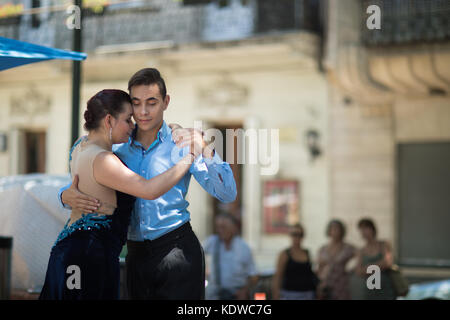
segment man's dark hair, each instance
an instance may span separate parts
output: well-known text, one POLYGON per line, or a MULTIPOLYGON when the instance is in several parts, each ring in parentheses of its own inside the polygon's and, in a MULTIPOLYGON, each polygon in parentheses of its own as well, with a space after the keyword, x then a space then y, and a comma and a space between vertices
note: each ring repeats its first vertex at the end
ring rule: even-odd
POLYGON ((215 218, 216 220, 219 219, 226 219, 230 221, 234 226, 239 226, 239 220, 233 215, 227 212, 222 212, 218 214, 217 214, 215 218))
POLYGON ((166 87, 165 82, 160 73, 157 69, 153 68, 145 68, 136 72, 130 79, 128 83, 128 90, 131 94, 131 89, 133 86, 157 84, 159 88, 162 98, 165 99, 166 95, 166 87))
POLYGON ((358 228, 368 228, 372 230, 375 236, 377 234, 377 230, 375 226, 375 224, 372 219, 366 218, 362 218, 358 223, 358 228))

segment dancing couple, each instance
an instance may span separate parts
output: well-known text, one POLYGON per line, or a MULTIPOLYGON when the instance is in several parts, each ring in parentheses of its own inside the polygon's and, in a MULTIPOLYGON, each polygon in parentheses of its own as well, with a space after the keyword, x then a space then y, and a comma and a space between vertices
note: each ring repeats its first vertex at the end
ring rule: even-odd
POLYGON ((236 186, 230 166, 222 160, 212 147, 207 145, 200 131, 167 124, 162 117, 170 102, 164 81, 157 69, 145 68, 134 74, 128 82, 129 94, 123 91, 110 89, 101 91, 88 100, 84 127, 89 133, 75 142, 70 152, 70 170, 73 182, 60 190, 59 196, 64 207, 71 210, 70 218, 59 235, 51 251, 44 285, 40 296, 41 300, 52 300, 119 299, 120 281, 119 255, 125 242, 128 250, 126 258, 126 280, 129 299, 204 299, 205 283, 205 267, 203 250, 190 224, 189 204, 185 199, 192 175, 206 191, 222 202, 233 202, 236 197, 236 186), (79 272, 79 286, 70 285, 73 270, 79 272))

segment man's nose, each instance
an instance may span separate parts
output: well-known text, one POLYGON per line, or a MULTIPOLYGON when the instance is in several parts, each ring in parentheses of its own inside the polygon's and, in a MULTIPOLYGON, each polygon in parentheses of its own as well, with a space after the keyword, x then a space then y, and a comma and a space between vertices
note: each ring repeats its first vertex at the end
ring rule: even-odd
POLYGON ((147 108, 146 108, 144 105, 140 111, 141 115, 147 115, 149 113, 147 108))

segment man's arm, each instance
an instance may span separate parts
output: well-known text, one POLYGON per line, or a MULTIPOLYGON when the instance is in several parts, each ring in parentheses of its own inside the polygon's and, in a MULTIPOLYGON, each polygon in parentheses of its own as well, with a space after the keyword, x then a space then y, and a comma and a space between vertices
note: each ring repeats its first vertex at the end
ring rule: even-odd
POLYGON ((237 191, 233 173, 228 163, 222 161, 219 155, 216 153, 212 160, 200 156, 193 165, 190 170, 194 177, 205 190, 220 201, 224 203, 232 202, 236 199, 237 191))
POLYGON ((223 203, 233 202, 236 198, 237 193, 236 189, 236 185, 232 171, 228 163, 224 162, 213 148, 212 145, 207 145, 203 137, 203 133, 195 129, 190 128, 186 129, 177 129, 172 136, 178 148, 186 148, 193 143, 197 149, 202 151, 200 157, 195 161, 190 170, 190 172, 204 189, 223 203))
POLYGON ((250 248, 245 244, 245 255, 243 269, 245 269, 248 276, 248 278, 245 286, 239 289, 236 293, 236 298, 239 300, 244 300, 253 298, 250 295, 253 289, 256 285, 259 279, 255 264, 253 258, 250 248))
POLYGON ((69 205, 64 203, 62 200, 62 196, 63 192, 69 188, 72 184, 73 183, 70 183, 60 189, 58 193, 58 198, 60 205, 61 203, 62 208, 70 210, 72 209, 69 205))
POLYGON ((59 200, 65 209, 70 209, 74 208, 82 211, 86 213, 92 213, 97 211, 100 206, 100 202, 96 199, 83 193, 78 190, 78 186, 79 178, 76 174, 72 182, 72 183, 60 189, 58 195, 59 200))

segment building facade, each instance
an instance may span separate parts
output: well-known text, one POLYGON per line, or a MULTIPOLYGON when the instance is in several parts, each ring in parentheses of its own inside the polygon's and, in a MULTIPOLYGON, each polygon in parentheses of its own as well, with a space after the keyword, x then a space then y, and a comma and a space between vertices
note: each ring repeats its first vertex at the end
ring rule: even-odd
POLYGON ((447 197, 450 173, 448 166, 450 142, 450 67, 450 36, 448 29, 450 4, 444 1, 329 1, 327 43, 325 62, 327 72, 329 99, 329 148, 330 214, 346 222, 350 227, 349 238, 355 243, 360 242, 356 227, 357 221, 363 217, 372 217, 379 228, 379 237, 389 240, 393 244, 396 260, 411 278, 448 277, 450 264, 448 245, 450 239, 447 231, 450 203, 447 197), (374 14, 367 9, 375 4, 381 11, 380 29, 370 29, 368 20, 374 14))
MULTIPOLYGON (((215 0, 211 4, 187 5, 179 1, 147 1, 137 7, 106 7, 102 14, 86 14, 83 23, 83 49, 89 56, 82 66, 81 120, 87 99, 103 88, 126 89, 128 80, 134 72, 145 67, 157 67, 166 81, 171 101, 165 116, 166 121, 178 123, 185 127, 193 127, 201 123, 203 129, 214 128, 224 133, 224 146, 219 152, 224 158, 234 150, 239 158, 232 165, 238 187, 238 200, 229 205, 218 204, 192 179, 188 198, 193 226, 201 241, 214 231, 213 216, 222 211, 232 212, 241 220, 241 234, 251 247, 260 271, 273 270, 278 252, 290 244, 286 232, 266 232, 264 209, 264 186, 268 180, 293 180, 299 183, 294 195, 298 202, 290 209, 291 215, 289 222, 302 221, 308 233, 305 244, 314 253, 325 240, 324 229, 328 218, 327 131, 328 126, 326 77, 320 66, 322 41, 317 22, 309 18, 318 14, 318 9, 304 1, 287 1, 279 7, 270 1, 252 1, 230 0, 222 4, 215 0), (314 132, 317 138, 315 146, 323 152, 318 157, 312 156, 308 142, 308 132, 314 132), (227 129, 232 129, 236 137, 225 138, 227 129), (243 144, 232 142, 242 138, 243 144)), ((71 64, 63 61, 51 61, 5 71, 0 74, 1 119, 0 131, 7 135, 8 147, 0 155, 0 175, 23 174, 40 170, 50 174, 66 174, 68 169, 68 152, 70 148, 71 101, 71 64)), ((14 29, 10 26, 3 28, 4 36, 13 36, 21 40, 70 49, 70 32, 64 24, 64 14, 53 14, 34 29, 28 30, 22 26, 30 22, 23 18, 14 29)))
MULTIPOLYGON (((112 4, 97 11, 86 11, 83 23, 83 50, 89 54, 82 66, 81 120, 87 99, 103 88, 126 89, 129 76, 143 67, 158 67, 166 80, 171 101, 165 116, 166 121, 192 127, 201 122, 203 129, 216 128, 226 136, 226 129, 240 131, 250 142, 252 133, 267 132, 258 138, 279 151, 277 159, 263 159, 259 142, 242 146, 226 142, 219 152, 224 158, 233 151, 246 150, 244 164, 232 164, 238 187, 238 200, 231 205, 221 205, 208 196, 193 179, 188 196, 194 229, 201 240, 214 231, 213 218, 218 212, 229 211, 241 219, 241 234, 251 247, 260 271, 273 270, 278 252, 289 245, 287 233, 270 231, 268 227, 266 187, 270 182, 287 180, 299 183, 294 193, 298 201, 288 211, 296 212, 292 222, 299 221, 306 227, 305 245, 313 254, 326 242, 325 227, 330 218, 340 218, 348 227, 348 241, 358 246, 363 245, 356 226, 361 217, 374 218, 379 230, 379 237, 393 243, 396 260, 412 278, 448 277, 450 264, 448 245, 449 201, 447 196, 450 174, 446 164, 450 156, 450 76, 449 7, 446 1, 349 0, 329 1, 288 0, 280 2, 266 0, 190 1, 155 1, 112 4), (372 4, 379 8, 381 29, 371 29, 368 19, 377 19, 376 11, 367 11, 372 4), (269 142, 272 132, 277 135, 279 144, 272 146, 269 142), (265 174, 272 164, 278 170, 265 174), (256 162, 248 160, 257 152, 256 162)), ((21 67, 0 73, 0 132, 7 142, 0 154, 0 176, 40 171, 52 174, 67 174, 70 143, 70 119, 71 65, 60 60, 21 67)), ((0 27, 0 35, 60 48, 71 49, 71 32, 66 25, 67 13, 43 13, 36 19, 26 15, 0 27)), ((49 0, 40 4, 56 4, 49 0)))

